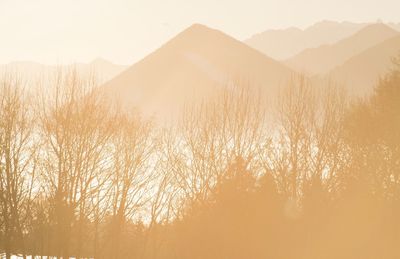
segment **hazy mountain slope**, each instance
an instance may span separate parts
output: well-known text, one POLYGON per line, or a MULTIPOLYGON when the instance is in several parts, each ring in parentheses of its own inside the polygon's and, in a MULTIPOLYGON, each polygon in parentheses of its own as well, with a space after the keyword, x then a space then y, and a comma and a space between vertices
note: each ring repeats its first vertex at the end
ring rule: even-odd
POLYGON ((322 45, 334 43, 351 35, 368 24, 361 23, 340 22, 326 21, 322 21, 311 26, 303 30, 294 27, 281 30, 269 30, 255 35, 245 41, 245 43, 254 48, 275 59, 280 60, 287 59, 304 50, 304 49, 318 47, 322 45))
POLYGON ((390 69, 392 64, 392 59, 400 54, 400 35, 399 35, 374 46, 351 58, 342 65, 336 68, 329 73, 330 77, 346 85, 350 92, 357 95, 370 94, 374 86, 378 81, 380 76, 384 76, 390 69))
POLYGON ((106 60, 101 58, 98 58, 88 64, 82 63, 77 63, 70 66, 75 66, 77 70, 85 75, 86 74, 88 75, 93 74, 98 79, 100 83, 103 83, 113 78, 128 68, 128 66, 118 65, 106 60))
POLYGON ((388 23, 389 26, 394 29, 400 32, 400 23, 388 23))
POLYGON ((112 63, 106 60, 99 58, 87 64, 83 63, 78 63, 67 65, 46 65, 34 62, 14 62, 4 65, 0 65, 0 75, 4 73, 9 73, 16 74, 25 81, 29 81, 33 82, 40 79, 45 78, 52 75, 58 71, 64 69, 69 70, 76 69, 78 74, 84 77, 95 76, 96 80, 101 84, 109 80, 117 75, 127 68, 126 66, 118 65, 112 63))
POLYGON ((400 33, 384 24, 373 24, 362 29, 353 35, 336 43, 331 45, 327 45, 302 51, 301 53, 286 61, 286 64, 296 70, 310 74, 322 74, 327 72, 339 65, 341 65, 347 60, 353 56, 358 54, 365 50, 400 33))
POLYGON ((250 82, 252 86, 259 87, 266 93, 273 93, 293 73, 289 68, 225 34, 202 25, 195 24, 179 34, 160 48, 143 59, 109 82, 104 85, 104 89, 112 96, 117 96, 122 99, 123 103, 140 107, 144 113, 171 114, 175 112, 179 112, 185 102, 201 101, 205 97, 213 95, 219 87, 225 87, 233 80, 241 80, 250 82))

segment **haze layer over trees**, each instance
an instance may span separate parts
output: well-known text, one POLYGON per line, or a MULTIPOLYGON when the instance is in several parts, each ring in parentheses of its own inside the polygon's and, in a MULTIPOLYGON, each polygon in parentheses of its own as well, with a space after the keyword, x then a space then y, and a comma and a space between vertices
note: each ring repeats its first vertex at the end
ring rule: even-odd
POLYGON ((8 259, 12 254, 86 258, 294 258, 298 259, 341 258, 400 258, 400 64, 395 62, 394 68, 379 82, 372 97, 361 100, 349 100, 345 91, 332 84, 319 88, 314 87, 306 77, 294 76, 272 105, 265 105, 264 99, 240 80, 227 89, 219 89, 215 97, 194 105, 187 105, 178 123, 166 127, 142 116, 135 110, 127 111, 107 101, 90 78, 82 78, 73 71, 60 72, 45 84, 53 87, 33 94, 24 90, 24 82, 15 75, 5 75, 0 82, 0 249, 8 259))

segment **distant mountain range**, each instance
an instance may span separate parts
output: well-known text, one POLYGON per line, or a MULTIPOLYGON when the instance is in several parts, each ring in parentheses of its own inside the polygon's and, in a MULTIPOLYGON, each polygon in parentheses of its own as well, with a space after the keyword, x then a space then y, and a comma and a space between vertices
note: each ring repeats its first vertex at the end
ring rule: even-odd
MULTIPOLYGON (((380 75, 384 74, 389 69, 391 58, 400 52, 399 33, 391 26, 380 23, 374 24, 363 24, 339 23, 344 30, 329 38, 330 41, 348 35, 334 43, 314 48, 306 49, 284 62, 279 62, 253 48, 219 31, 197 24, 190 27, 179 34, 161 47, 108 82, 103 87, 109 96, 117 96, 127 105, 139 107, 145 114, 171 115, 181 111, 184 104, 201 101, 212 96, 222 87, 229 87, 233 81, 240 79, 270 97, 275 96, 281 86, 294 75, 306 71, 318 82, 325 77, 341 84, 345 84, 351 93, 358 95, 367 94, 371 92, 380 75)), ((319 36, 323 27, 329 32, 331 27, 335 27, 337 23, 323 22, 305 31, 310 35, 315 31, 319 36)))
POLYGON ((100 89, 113 99, 118 99, 128 108, 137 107, 145 114, 166 118, 181 112, 184 104, 200 102, 215 95, 221 89, 232 86, 237 83, 250 87, 260 93, 262 98, 273 98, 282 86, 295 74, 304 73, 316 82, 316 87, 326 79, 345 85, 350 93, 358 96, 371 93, 375 83, 390 69, 392 58, 400 55, 400 24, 332 22, 325 21, 316 24, 304 30, 293 28, 282 30, 270 30, 254 36, 243 43, 219 31, 196 23, 180 33, 140 61, 128 67, 117 65, 102 59, 98 59, 88 64, 79 63, 65 66, 47 66, 32 62, 16 62, 0 66, 0 73, 9 72, 17 72, 30 80, 34 80, 47 73, 54 72, 59 68, 76 69, 79 74, 86 76, 93 74, 97 75, 98 81, 101 85, 100 89))
POLYGON ((400 34, 399 32, 384 24, 371 24, 373 25, 368 25, 352 35, 333 44, 320 46, 321 47, 307 49, 287 60, 285 63, 294 69, 311 75, 326 73, 345 62, 352 57, 371 47, 395 36, 400 34))
MULTIPOLYGON (((336 22, 334 21, 322 21, 304 29, 300 29, 296 27, 292 27, 285 29, 274 29, 255 34, 244 42, 250 46, 277 60, 286 60, 306 49, 313 48, 317 48, 323 45, 333 44, 341 40, 350 36, 371 23, 336 22)), ((386 24, 396 30, 400 31, 400 23, 391 23, 386 24)))
POLYGON ((127 68, 126 66, 118 65, 112 63, 103 59, 99 58, 87 64, 83 63, 76 63, 68 65, 46 65, 34 62, 26 61, 16 62, 0 65, 0 74, 7 73, 11 73, 15 74, 28 81, 34 81, 39 80, 43 77, 51 76, 53 74, 57 72, 57 70, 63 69, 70 70, 74 69, 80 75, 84 77, 94 76, 100 85, 101 84, 109 80, 117 75, 127 68))
POLYGON ((349 36, 365 26, 367 24, 361 24, 346 22, 341 23, 329 21, 322 21, 311 26, 303 30, 295 27, 279 30, 268 30, 253 36, 245 41, 245 43, 269 56, 278 60, 285 60, 304 50, 304 49, 318 47, 325 44, 330 44, 349 36))

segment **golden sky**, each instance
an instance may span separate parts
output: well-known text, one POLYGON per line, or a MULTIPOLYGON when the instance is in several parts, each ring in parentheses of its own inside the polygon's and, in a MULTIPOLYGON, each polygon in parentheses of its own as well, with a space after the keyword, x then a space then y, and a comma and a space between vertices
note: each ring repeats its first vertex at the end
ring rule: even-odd
POLYGON ((221 30, 239 39, 244 39, 255 33, 273 28, 284 28, 290 26, 306 27, 320 20, 327 20, 363 22, 381 19, 386 22, 399 22, 400 0, 252 0, 142 0, 0 0, 0 64, 16 61, 35 61, 47 64, 77 62, 89 62, 99 56, 119 64, 131 64, 143 57, 177 33, 194 23, 201 23, 221 30))

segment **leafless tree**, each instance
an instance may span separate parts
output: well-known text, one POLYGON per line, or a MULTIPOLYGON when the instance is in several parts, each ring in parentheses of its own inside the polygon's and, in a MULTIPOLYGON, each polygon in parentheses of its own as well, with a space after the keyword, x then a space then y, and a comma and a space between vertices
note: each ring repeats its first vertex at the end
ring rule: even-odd
POLYGON ((153 190, 150 189, 150 185, 155 176, 156 152, 159 144, 153 130, 152 122, 141 119, 139 115, 133 112, 121 112, 115 122, 117 126, 112 139, 112 168, 109 181, 112 209, 111 213, 112 217, 111 234, 111 256, 114 258, 120 258, 120 251, 121 233, 127 220, 136 220, 140 217, 145 205, 147 205, 153 190))
POLYGON ((82 224, 89 213, 88 209, 90 196, 97 193, 101 183, 96 181, 96 177, 106 167, 107 160, 105 152, 107 148, 108 142, 112 135, 114 127, 113 121, 109 108, 105 106, 103 99, 94 90, 95 82, 92 78, 86 79, 80 78, 76 71, 60 71, 54 78, 52 91, 44 94, 39 108, 42 145, 42 176, 45 189, 52 201, 54 217, 57 227, 58 255, 68 259, 70 254, 69 250, 72 226, 79 225, 77 257, 80 257, 80 252, 83 241, 84 225, 82 224))
POLYGON ((10 258, 11 250, 16 248, 12 246, 11 241, 17 242, 20 249, 25 258, 24 231, 26 220, 30 215, 30 201, 33 195, 36 170, 36 144, 32 138, 35 127, 30 107, 23 89, 22 81, 15 74, 7 74, 0 80, 0 193, 1 219, 0 226, 3 231, 4 244, 7 259, 10 258))

